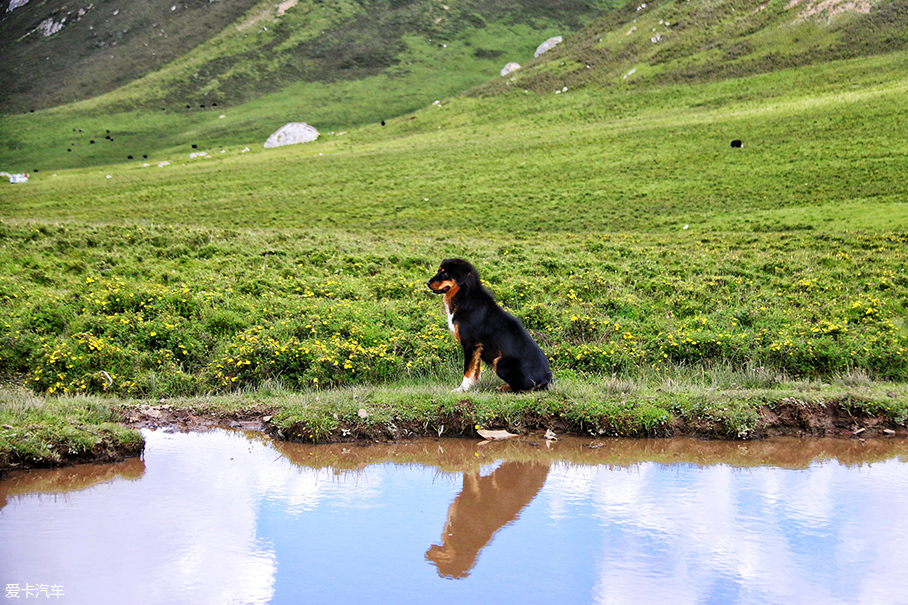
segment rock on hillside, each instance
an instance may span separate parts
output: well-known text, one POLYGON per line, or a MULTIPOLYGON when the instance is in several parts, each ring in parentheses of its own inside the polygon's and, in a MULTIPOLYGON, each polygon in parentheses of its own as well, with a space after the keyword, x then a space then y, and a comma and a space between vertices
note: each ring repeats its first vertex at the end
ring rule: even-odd
POLYGON ((305 123, 288 123, 273 133, 264 144, 264 148, 270 148, 301 143, 315 141, 319 136, 319 132, 313 127, 305 123))
POLYGON ((500 74, 502 77, 507 75, 521 68, 521 65, 515 62, 509 62, 504 66, 500 72, 500 74))
POLYGON ((546 52, 555 46, 563 41, 563 36, 556 36, 551 38, 550 38, 537 47, 534 56, 538 57, 546 52))

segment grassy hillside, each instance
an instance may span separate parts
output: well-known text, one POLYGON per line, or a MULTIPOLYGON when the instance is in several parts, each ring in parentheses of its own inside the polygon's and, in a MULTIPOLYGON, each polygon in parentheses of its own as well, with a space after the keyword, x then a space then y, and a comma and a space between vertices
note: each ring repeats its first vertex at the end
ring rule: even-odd
POLYGON ((33 0, 14 9, 8 10, 9 2, 0 3, 4 10, 0 15, 0 106, 3 112, 28 112, 103 94, 156 70, 184 55, 240 18, 261 0, 236 0, 214 2, 187 0, 160 2, 145 0, 109 0, 102 3, 77 0, 33 0))
POLYGON ((493 60, 499 70, 507 60, 525 60, 547 36, 575 30, 611 5, 607 0, 516 1, 460 0, 444 3, 421 0, 237 0, 222 2, 184 0, 167 3, 144 0, 110 0, 102 4, 50 0, 30 3, 0 15, 0 104, 5 112, 42 109, 77 100, 93 98, 129 84, 104 102, 117 110, 192 111, 217 104, 220 108, 240 104, 299 82, 327 83, 356 80, 382 73, 398 78, 427 69, 474 75, 470 86, 496 73, 487 68, 493 60), (421 57, 422 47, 444 50, 457 57, 457 71, 435 64, 434 57, 421 57))
MULTIPOLYGON (((607 2, 536 3, 528 0, 520 3, 327 3, 299 2, 278 17, 275 5, 257 6, 180 57, 143 76, 120 66, 113 69, 127 85, 82 103, 34 113, 0 115, 0 170, 42 171, 125 162, 130 157, 160 162, 179 150, 256 147, 287 121, 306 121, 324 132, 342 132, 412 112, 471 88, 471 95, 495 97, 583 89, 594 95, 593 112, 611 116, 623 113, 625 104, 661 91, 787 70, 788 78, 774 82, 779 90, 763 89, 768 98, 846 89, 850 77, 856 87, 888 81, 886 68, 877 77, 873 70, 810 70, 831 62, 891 55, 905 50, 908 39, 908 3, 888 0, 861 4, 870 11, 811 15, 815 2, 758 4, 739 1, 629 3, 611 11, 607 2), (555 34, 567 34, 567 40, 538 59, 531 58, 537 44, 555 34), (516 61, 525 67, 505 79, 496 75, 506 61, 516 61), (606 15, 579 30, 597 11, 606 15), (350 40, 371 40, 370 45, 350 44, 350 40), (607 90, 616 96, 597 96, 607 90)), ((49 77, 53 90, 73 91, 72 80, 45 67, 30 69, 28 78, 15 76, 18 83, 49 77)), ((732 84, 719 95, 699 100, 704 110, 740 99, 732 84)), ((70 31, 66 28, 41 42, 47 44, 70 31)), ((11 12, 2 24, 32 5, 11 12)), ((18 106, 10 100, 0 105, 8 110, 18 106)), ((153 65, 139 59, 130 65, 153 65)), ((18 74, 12 64, 4 73, 18 74)))
MULTIPOLYGON (((69 53, 75 35, 97 36, 98 29, 85 30, 87 16, 47 38, 30 34, 13 42, 15 22, 23 21, 27 4, 0 21, 0 38, 12 52, 1 52, 0 77, 7 79, 0 105, 7 115, 0 117, 0 165, 6 170, 46 170, 126 161, 128 157, 160 157, 162 151, 181 146, 261 145, 271 132, 289 121, 306 121, 324 132, 339 131, 408 113, 496 76, 507 61, 529 62, 537 46, 548 37, 573 31, 610 6, 608 2, 574 1, 559 3, 466 1, 441 5, 427 2, 317 2, 301 0, 280 13, 275 3, 263 2, 218 32, 203 18, 198 28, 186 28, 181 6, 164 20, 180 31, 207 31, 209 37, 187 52, 171 37, 162 37, 132 52, 122 40, 115 55, 69 53), (163 65, 140 54, 162 46, 180 55, 163 65), (92 94, 91 100, 34 113, 27 111, 92 94), (39 40, 54 61, 34 65, 39 40), (109 76, 107 83, 95 82, 109 76)), ((114 21, 141 10, 141 2, 122 8, 114 21)), ((161 29, 157 27, 139 26, 140 31, 161 29)), ((43 3, 32 10, 46 11, 43 3)))
MULTIPOLYGON (((902 0, 859 2, 801 0, 795 1, 718 0, 707 2, 663 2, 627 3, 571 37, 570 43, 555 48, 545 61, 518 72, 513 80, 492 80, 476 89, 475 94, 499 94, 511 88, 548 92, 562 87, 577 88, 582 86, 635 88, 727 80, 793 68, 815 66, 834 61, 883 55, 908 48, 908 4, 902 0)), ((822 90, 824 83, 807 73, 792 84, 805 90, 822 90)), ((707 104, 718 106, 726 102, 725 97, 710 99, 707 104)))
POLYGON ((274 150, 200 147, 214 157, 189 160, 191 136, 165 153, 106 168, 41 173, 24 187, 9 186, 4 194, 3 216, 49 220, 128 221, 248 228, 430 229, 432 233, 463 229, 467 223, 484 232, 676 232, 688 224, 694 232, 875 229, 904 229, 904 214, 899 211, 908 193, 903 175, 907 150, 904 140, 890 135, 903 129, 906 86, 901 70, 906 53, 894 53, 874 58, 845 61, 720 82, 639 89, 584 89, 558 94, 519 93, 487 99, 461 97, 432 106, 416 114, 341 134, 327 135, 312 144, 274 150), (729 147, 732 138, 745 141, 742 150, 729 147), (822 82, 819 90, 802 87, 805 81, 822 82))

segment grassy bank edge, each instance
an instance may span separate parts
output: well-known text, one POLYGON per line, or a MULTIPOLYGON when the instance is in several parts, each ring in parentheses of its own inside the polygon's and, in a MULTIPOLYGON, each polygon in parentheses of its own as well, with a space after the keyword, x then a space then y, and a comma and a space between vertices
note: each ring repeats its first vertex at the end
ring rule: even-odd
POLYGON ((699 380, 664 377, 659 381, 640 382, 627 378, 562 379, 547 393, 514 394, 497 392, 492 378, 483 380, 476 391, 455 394, 434 381, 292 393, 278 386, 227 395, 151 400, 129 400, 100 397, 41 397, 15 387, 0 388, 0 470, 53 466, 90 461, 112 461, 142 454, 144 441, 138 427, 174 427, 185 431, 250 421, 278 439, 317 443, 344 441, 368 442, 406 439, 421 436, 479 437, 478 429, 505 429, 513 433, 544 431, 598 437, 698 437, 708 439, 753 439, 781 435, 856 437, 883 437, 908 434, 908 383, 875 382, 859 377, 843 377, 830 382, 790 381, 769 386, 756 386, 718 380, 715 375, 702 375, 699 380))
POLYGON ((68 397, 64 398, 42 397, 20 388, 2 387, 0 391, 0 474, 10 469, 58 466, 82 462, 111 462, 142 454, 145 440, 139 432, 120 423, 115 401, 98 397, 68 397))

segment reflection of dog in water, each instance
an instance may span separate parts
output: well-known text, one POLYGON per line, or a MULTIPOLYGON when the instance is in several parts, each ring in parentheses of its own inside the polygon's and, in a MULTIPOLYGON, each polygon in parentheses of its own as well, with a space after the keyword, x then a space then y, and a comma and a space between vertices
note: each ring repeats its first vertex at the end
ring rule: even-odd
POLYGON ((449 507, 447 518, 442 534, 442 545, 431 545, 425 557, 437 566, 439 576, 459 579, 468 576, 481 550, 501 527, 515 520, 524 507, 534 499, 544 485, 549 469, 549 464, 530 462, 505 462, 490 475, 483 477, 476 471, 464 473, 462 490, 449 507))
POLYGON ((518 319, 503 310, 488 291, 482 285, 476 269, 467 261, 460 259, 444 259, 437 274, 426 283, 435 294, 443 294, 449 327, 462 346, 464 356, 463 365, 463 381, 455 391, 466 391, 479 380, 482 362, 491 366, 499 377, 507 383, 502 389, 518 392, 547 389, 553 380, 546 356, 518 319))

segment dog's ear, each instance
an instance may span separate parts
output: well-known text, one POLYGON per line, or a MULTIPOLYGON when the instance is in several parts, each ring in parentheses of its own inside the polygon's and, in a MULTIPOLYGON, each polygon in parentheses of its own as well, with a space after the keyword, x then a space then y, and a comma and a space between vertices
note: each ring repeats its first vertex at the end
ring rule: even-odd
POLYGON ((447 270, 448 272, 460 286, 469 285, 479 285, 479 279, 478 272, 469 262, 458 258, 453 259, 446 259, 442 264, 442 268, 447 270))
POLYGON ((479 275, 475 268, 467 263, 466 270, 463 272, 459 281, 461 286, 467 285, 473 287, 480 287, 480 282, 479 275))

